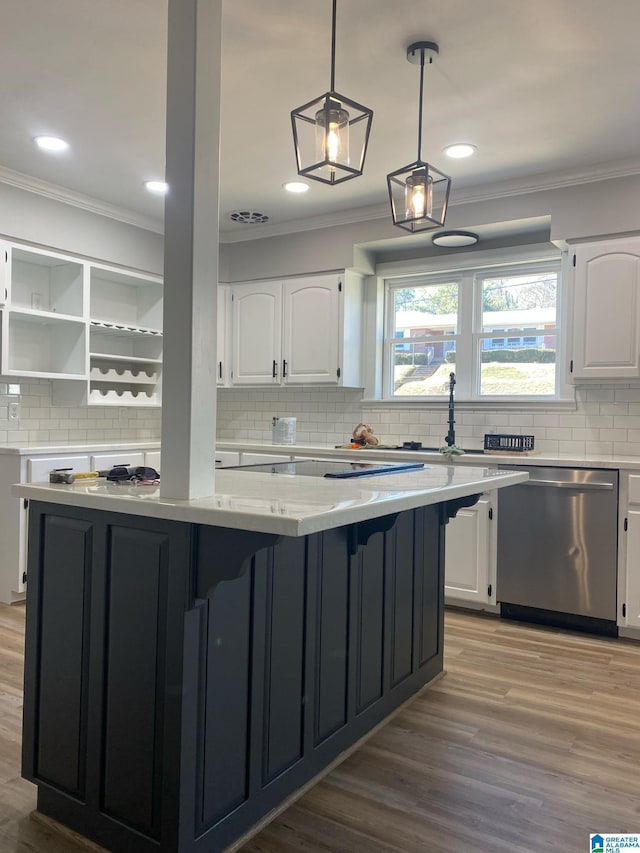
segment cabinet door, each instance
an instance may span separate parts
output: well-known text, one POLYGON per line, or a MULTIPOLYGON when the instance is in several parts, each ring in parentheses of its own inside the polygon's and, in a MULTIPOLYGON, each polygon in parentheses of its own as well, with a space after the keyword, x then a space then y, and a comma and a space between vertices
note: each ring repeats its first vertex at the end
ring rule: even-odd
POLYGON ((445 572, 445 596, 465 601, 471 601, 481 603, 495 603, 495 543, 492 499, 488 495, 481 497, 475 506, 459 510, 455 518, 451 519, 446 529, 445 572))
POLYGON ((230 319, 230 313, 229 309, 230 301, 230 289, 228 286, 218 285, 217 310, 217 331, 216 335, 217 349, 217 365, 216 374, 217 386, 225 386, 229 384, 230 372, 229 366, 230 336, 227 331, 230 319))
POLYGON ((331 383, 338 383, 339 328, 339 278, 335 276, 318 276, 286 281, 283 286, 283 357, 282 374, 284 382, 288 384, 331 383))
POLYGON ((626 626, 640 628, 640 562, 637 557, 640 552, 640 507, 628 510, 627 519, 626 558, 626 626))
POLYGON ((10 266, 10 246, 0 240, 0 306, 9 302, 10 266))
POLYGON ((281 282, 254 282, 249 284, 234 286, 232 290, 232 343, 233 358, 232 385, 280 384, 280 376, 282 289, 281 282))
POLYGON ((575 262, 573 304, 573 339, 571 373, 573 379, 634 379, 640 377, 640 238, 630 238, 577 246, 575 250, 575 262))

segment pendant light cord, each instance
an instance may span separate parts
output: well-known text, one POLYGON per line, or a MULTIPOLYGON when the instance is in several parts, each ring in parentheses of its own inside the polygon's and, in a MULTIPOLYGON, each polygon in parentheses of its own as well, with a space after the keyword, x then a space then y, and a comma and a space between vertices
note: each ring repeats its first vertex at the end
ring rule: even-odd
POLYGON ((331 50, 331 73, 330 90, 332 93, 335 89, 335 55, 336 33, 336 12, 337 0, 333 0, 332 13, 332 27, 331 50))
POLYGON ((421 154, 422 140, 423 107, 424 70, 425 58, 425 49, 421 47, 420 74, 419 105, 418 145, 418 154, 417 158, 418 162, 422 162, 421 154))

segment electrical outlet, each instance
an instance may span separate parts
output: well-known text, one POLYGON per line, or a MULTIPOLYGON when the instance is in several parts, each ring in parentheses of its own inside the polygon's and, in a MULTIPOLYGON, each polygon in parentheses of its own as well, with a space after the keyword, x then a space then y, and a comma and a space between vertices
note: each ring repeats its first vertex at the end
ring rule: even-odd
POLYGON ((20 403, 9 403, 8 408, 8 419, 14 421, 19 420, 20 416, 20 403))

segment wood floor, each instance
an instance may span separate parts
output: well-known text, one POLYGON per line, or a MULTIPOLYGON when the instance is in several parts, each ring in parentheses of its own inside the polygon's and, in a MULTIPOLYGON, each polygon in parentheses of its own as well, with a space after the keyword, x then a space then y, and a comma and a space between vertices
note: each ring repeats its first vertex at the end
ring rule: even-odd
MULTIPOLYGON (((451 610, 446 619, 446 674, 351 757, 242 848, 243 853, 425 853, 428 849, 461 853, 484 850, 505 853, 532 853, 544 850, 583 853, 589 850, 589 832, 640 832, 640 642, 599 638, 518 624, 451 610)), ((0 853, 79 853, 88 849, 68 837, 62 837, 29 816, 35 804, 34 788, 19 777, 23 609, 0 606, 0 853)))

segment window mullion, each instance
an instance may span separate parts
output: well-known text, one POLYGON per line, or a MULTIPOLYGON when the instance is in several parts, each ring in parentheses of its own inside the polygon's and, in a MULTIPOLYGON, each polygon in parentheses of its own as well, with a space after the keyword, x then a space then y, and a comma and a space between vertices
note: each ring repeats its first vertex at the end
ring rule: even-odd
POLYGON ((473 396, 474 381, 472 337, 473 319, 473 274, 465 271, 460 280, 459 293, 459 310, 458 314, 459 324, 456 355, 456 395, 462 399, 469 399, 473 396))

